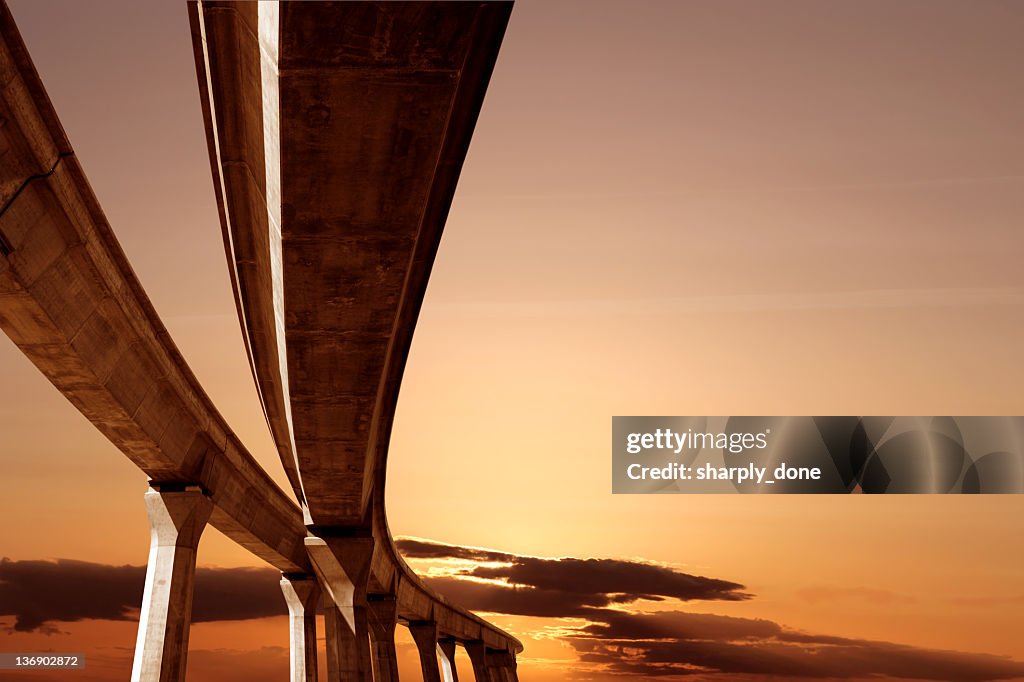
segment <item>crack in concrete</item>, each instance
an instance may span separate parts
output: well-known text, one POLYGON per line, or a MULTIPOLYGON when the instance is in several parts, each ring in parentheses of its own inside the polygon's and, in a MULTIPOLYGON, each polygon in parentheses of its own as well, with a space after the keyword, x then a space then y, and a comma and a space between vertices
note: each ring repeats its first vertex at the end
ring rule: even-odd
MULTIPOLYGON (((25 179, 19 187, 0 209, 0 218, 1 220, 8 210, 27 187, 34 181, 47 178, 53 175, 62 160, 67 157, 73 156, 74 152, 60 152, 49 170, 45 172, 32 175, 25 179)), ((13 252, 13 248, 0 229, 0 253, 4 256, 8 256, 13 252)))

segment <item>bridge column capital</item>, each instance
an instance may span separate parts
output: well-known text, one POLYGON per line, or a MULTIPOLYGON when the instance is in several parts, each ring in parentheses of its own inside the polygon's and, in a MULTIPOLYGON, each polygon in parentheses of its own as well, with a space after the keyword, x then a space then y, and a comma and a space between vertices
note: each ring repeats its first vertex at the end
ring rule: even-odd
POLYGON ((186 668, 197 550, 199 540, 213 510, 213 503, 198 486, 153 484, 144 497, 151 528, 151 543, 135 653, 131 678, 132 682, 183 682, 186 668))
POLYGON ((290 682, 317 682, 316 634, 316 614, 321 595, 321 590, 315 576, 301 574, 283 574, 280 584, 289 612, 290 652, 290 682))

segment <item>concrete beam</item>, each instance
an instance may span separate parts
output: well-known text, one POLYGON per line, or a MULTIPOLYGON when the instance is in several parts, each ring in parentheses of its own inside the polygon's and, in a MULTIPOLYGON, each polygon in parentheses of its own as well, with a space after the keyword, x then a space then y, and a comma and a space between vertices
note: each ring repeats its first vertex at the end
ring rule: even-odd
POLYGON ((316 682, 318 678, 317 672, 316 615, 321 595, 321 590, 315 577, 307 575, 291 575, 285 574, 280 583, 289 612, 290 658, 290 682, 316 682))
POLYGON ((161 490, 152 489, 144 495, 151 528, 151 543, 136 647, 131 676, 132 682, 183 682, 185 677, 192 606, 197 546, 214 505, 196 486, 169 486, 161 490))

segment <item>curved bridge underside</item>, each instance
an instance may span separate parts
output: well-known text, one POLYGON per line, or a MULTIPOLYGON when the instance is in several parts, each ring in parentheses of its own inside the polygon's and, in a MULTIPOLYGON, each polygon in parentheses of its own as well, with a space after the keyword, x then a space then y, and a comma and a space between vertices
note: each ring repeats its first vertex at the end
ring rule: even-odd
POLYGON ((400 382, 415 323, 456 184, 511 7, 503 3, 245 3, 205 1, 196 6, 193 25, 215 182, 218 188, 226 246, 254 375, 283 463, 310 526, 367 526, 371 498, 382 490, 384 462, 400 382))
POLYGON ((282 585, 292 618, 292 680, 316 680, 315 615, 321 589, 326 599, 329 680, 397 680, 392 632, 399 621, 409 626, 420 649, 425 679, 440 679, 434 648, 448 664, 456 641, 467 648, 478 680, 514 680, 518 640, 432 591, 403 563, 390 537, 383 506, 387 446, 401 375, 437 245, 512 3, 200 3, 189 6, 214 179, 240 316, 261 400, 298 504, 277 487, 225 423, 173 343, 118 245, 46 95, 7 8, 0 7, 0 326, 58 389, 149 477, 153 489, 146 497, 154 536, 132 680, 184 680, 196 546, 206 521, 284 573, 282 585))
MULTIPOLYGON (((511 2, 399 2, 243 3, 202 1, 190 6, 196 58, 226 249, 253 373, 274 440, 310 532, 344 556, 343 538, 369 535, 376 556, 368 588, 370 596, 397 594, 399 617, 411 624, 423 619, 430 603, 436 611, 425 620, 438 621, 444 599, 430 592, 398 556, 387 527, 384 500, 387 449, 400 384, 414 328, 454 191, 511 9, 511 2)), ((503 633, 488 644, 514 654, 522 645, 503 633)), ((444 632, 463 642, 461 615, 444 632)), ((324 569, 311 552, 322 581, 324 569)))

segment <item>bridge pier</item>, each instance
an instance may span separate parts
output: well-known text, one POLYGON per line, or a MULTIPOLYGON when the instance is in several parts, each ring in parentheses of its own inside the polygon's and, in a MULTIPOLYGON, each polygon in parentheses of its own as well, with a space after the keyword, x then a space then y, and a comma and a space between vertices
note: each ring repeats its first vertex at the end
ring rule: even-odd
POLYGON ((352 610, 355 621, 354 630, 339 608, 327 597, 325 601, 325 641, 327 657, 327 682, 372 682, 373 675, 365 607, 358 607, 352 610))
POLYGON ((470 659, 474 672, 475 682, 518 682, 515 656, 507 651, 491 649, 485 646, 483 641, 470 641, 465 643, 465 648, 470 659))
POLYGON ((375 682, 398 682, 399 678, 395 642, 395 632, 397 624, 397 597, 393 595, 370 595, 368 599, 369 629, 374 677, 375 682))
POLYGON ((442 671, 442 676, 445 682, 458 682, 458 675, 455 661, 456 641, 451 638, 443 638, 438 641, 438 652, 440 656, 442 671))
POLYGON ((424 682, 441 682, 441 676, 438 661, 438 630, 436 622, 430 621, 417 621, 409 623, 409 629, 418 650, 421 664, 421 668, 424 682))
POLYGON ((518 682, 517 667, 515 656, 511 652, 500 650, 489 650, 487 652, 487 666, 494 682, 518 682))
POLYGON ((464 643, 464 647, 470 660, 474 675, 475 682, 490 682, 490 676, 487 670, 486 661, 486 649, 483 641, 468 641, 464 643))
POLYGON ((374 542, 373 537, 345 535, 337 537, 308 536, 303 540, 312 565, 325 595, 325 631, 328 671, 328 682, 374 682, 369 630, 367 589, 374 542))
POLYGON ((151 528, 151 541, 142 606, 131 678, 132 682, 182 682, 185 678, 198 542, 213 510, 212 501, 196 486, 151 484, 151 488, 144 497, 151 528))
POLYGON ((320 602, 321 590, 314 576, 284 574, 280 583, 289 611, 290 655, 290 682, 317 682, 316 616, 317 608, 320 602))

